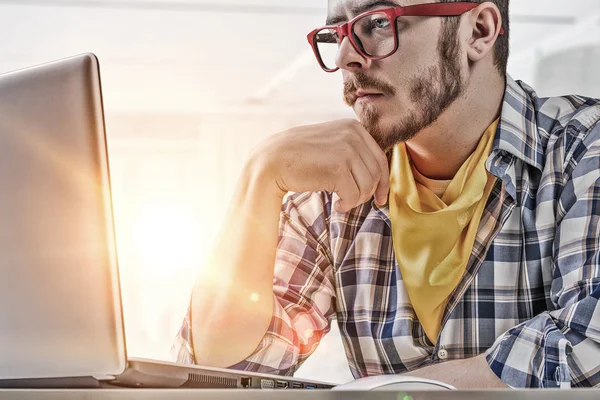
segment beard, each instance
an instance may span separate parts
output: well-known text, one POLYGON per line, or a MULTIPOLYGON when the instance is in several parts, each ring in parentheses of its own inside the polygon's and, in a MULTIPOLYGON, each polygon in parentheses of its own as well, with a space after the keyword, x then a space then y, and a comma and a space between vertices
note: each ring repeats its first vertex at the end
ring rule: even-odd
MULTIPOLYGON (((414 111, 391 124, 382 125, 381 116, 376 105, 368 104, 363 108, 360 117, 361 123, 386 153, 399 143, 407 141, 413 138, 421 131, 435 122, 441 114, 463 94, 465 89, 464 80, 461 72, 460 55, 460 43, 456 34, 458 26, 454 21, 448 21, 444 25, 438 44, 440 59, 439 63, 426 69, 417 77, 411 79, 409 91, 411 101, 415 106, 414 111)), ((353 108, 356 101, 352 94, 362 88, 374 89, 386 95, 395 96, 395 89, 386 83, 382 82, 363 73, 358 72, 344 84, 344 102, 353 108)))

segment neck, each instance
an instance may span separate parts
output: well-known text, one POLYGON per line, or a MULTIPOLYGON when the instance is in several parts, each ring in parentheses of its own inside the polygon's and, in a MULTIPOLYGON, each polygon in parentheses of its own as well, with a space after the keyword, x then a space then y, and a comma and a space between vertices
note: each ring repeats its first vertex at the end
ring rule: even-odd
POLYGON ((499 76, 495 74, 493 80, 489 76, 472 79, 466 88, 464 94, 459 98, 431 125, 417 134, 414 138, 406 142, 407 150, 417 170, 426 177, 431 179, 444 180, 452 179, 466 160, 475 150, 484 132, 500 115, 505 88, 505 81, 499 76))

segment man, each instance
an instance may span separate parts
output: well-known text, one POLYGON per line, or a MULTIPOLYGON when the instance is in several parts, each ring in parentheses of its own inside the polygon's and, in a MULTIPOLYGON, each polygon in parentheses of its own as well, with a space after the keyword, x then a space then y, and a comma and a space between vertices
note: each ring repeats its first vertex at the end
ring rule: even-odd
POLYGON ((462 388, 518 387, 546 388, 600 385, 600 123, 600 101, 576 96, 542 99, 529 87, 505 74, 508 52, 508 0, 459 2, 412 0, 329 0, 327 27, 308 35, 322 69, 330 73, 340 69, 345 83, 344 96, 360 121, 346 120, 296 128, 270 137, 254 149, 241 176, 222 234, 208 263, 194 286, 190 310, 175 344, 179 361, 290 375, 314 350, 337 318, 351 370, 356 378, 380 374, 408 374, 440 380, 462 388), (297 192, 283 203, 286 193, 297 192))

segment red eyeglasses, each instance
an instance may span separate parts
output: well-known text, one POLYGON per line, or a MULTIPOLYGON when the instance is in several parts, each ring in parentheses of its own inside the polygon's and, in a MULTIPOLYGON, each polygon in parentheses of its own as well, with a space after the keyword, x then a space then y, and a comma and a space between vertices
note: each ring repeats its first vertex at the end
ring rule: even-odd
MULTIPOLYGON (((331 25, 316 29, 308 34, 307 38, 321 67, 327 72, 334 72, 339 69, 335 62, 339 48, 344 38, 347 37, 357 52, 367 59, 380 60, 389 57, 397 51, 399 46, 397 20, 400 16, 458 16, 479 6, 479 3, 465 2, 456 2, 454 3, 431 3, 408 6, 373 10, 359 15, 350 21, 341 25, 331 25)), ((505 33, 502 28, 500 34, 505 33)))

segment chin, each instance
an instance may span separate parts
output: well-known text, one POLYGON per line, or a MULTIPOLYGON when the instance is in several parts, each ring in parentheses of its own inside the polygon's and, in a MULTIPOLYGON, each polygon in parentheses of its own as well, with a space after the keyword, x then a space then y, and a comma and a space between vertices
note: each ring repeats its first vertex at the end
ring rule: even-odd
POLYGON ((404 121, 400 115, 378 115, 374 116, 369 116, 369 118, 361 119, 361 122, 365 128, 377 142, 384 152, 392 150, 394 146, 402 142, 405 142, 411 139, 415 136, 414 127, 404 121))

